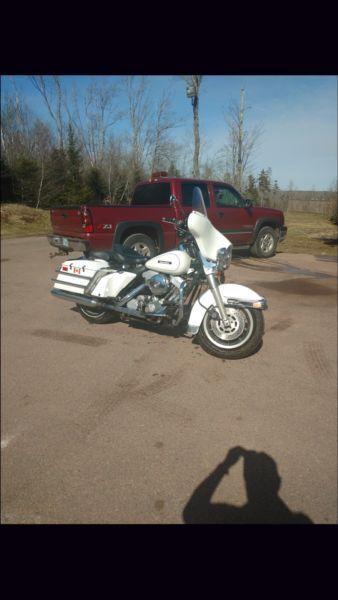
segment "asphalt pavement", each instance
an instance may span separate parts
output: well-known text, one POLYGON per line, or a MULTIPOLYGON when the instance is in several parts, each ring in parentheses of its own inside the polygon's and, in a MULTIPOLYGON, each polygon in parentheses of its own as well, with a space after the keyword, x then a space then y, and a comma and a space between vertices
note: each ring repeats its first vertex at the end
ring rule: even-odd
POLYGON ((337 523, 337 263, 331 257, 281 253, 266 261, 244 256, 236 257, 228 273, 228 281, 247 285, 267 297, 269 309, 265 313, 266 331, 261 349, 248 359, 227 362, 209 355, 190 338, 164 334, 144 326, 120 322, 106 325, 91 325, 69 303, 50 296, 55 269, 65 259, 48 256, 52 250, 44 237, 2 239, 1 265, 2 323, 1 334, 1 392, 2 523, 103 523, 288 522, 337 523))

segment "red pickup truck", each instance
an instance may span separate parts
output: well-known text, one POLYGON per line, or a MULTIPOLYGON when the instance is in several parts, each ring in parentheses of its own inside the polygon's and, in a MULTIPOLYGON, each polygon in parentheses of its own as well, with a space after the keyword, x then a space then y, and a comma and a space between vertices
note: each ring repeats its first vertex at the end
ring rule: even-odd
POLYGON ((235 249, 249 249, 253 255, 265 258, 272 256, 275 252, 277 244, 285 238, 287 229, 284 224, 284 216, 282 211, 263 207, 252 206, 251 201, 243 198, 236 189, 229 184, 217 181, 171 177, 162 172, 153 174, 150 179, 137 184, 130 205, 91 205, 51 208, 51 220, 53 232, 48 238, 51 245, 66 251, 80 250, 85 254, 92 250, 109 250, 113 243, 119 243, 134 249, 144 255, 152 256, 175 247, 179 243, 174 228, 169 224, 162 221, 162 217, 173 217, 173 210, 169 202, 171 194, 176 196, 187 215, 192 209, 192 191, 195 186, 199 186, 202 192, 210 221, 231 241, 235 249))

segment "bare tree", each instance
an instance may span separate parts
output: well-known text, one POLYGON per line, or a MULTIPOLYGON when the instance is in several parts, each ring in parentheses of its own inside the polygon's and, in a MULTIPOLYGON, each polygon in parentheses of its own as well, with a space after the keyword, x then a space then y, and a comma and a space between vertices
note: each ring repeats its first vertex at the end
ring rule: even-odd
POLYGON ((192 75, 188 76, 183 76, 187 84, 187 95, 191 100, 193 108, 193 119, 194 141, 193 173, 194 178, 199 176, 199 160, 200 146, 199 123, 199 100, 200 88, 202 80, 203 75, 192 75))
POLYGON ((155 170, 163 168, 172 162, 177 154, 178 147, 176 143, 170 139, 170 130, 180 126, 182 123, 182 119, 178 120, 171 109, 171 95, 169 90, 165 90, 162 94, 158 102, 156 109, 154 121, 152 125, 153 138, 152 141, 151 162, 150 167, 151 173, 155 170))
POLYGON ((118 95, 118 89, 116 85, 109 83, 105 80, 91 82, 87 89, 83 99, 83 103, 80 105, 78 98, 76 87, 74 85, 71 103, 72 105, 72 111, 67 100, 66 107, 69 121, 72 123, 82 143, 85 152, 92 167, 102 166, 105 159, 108 140, 111 128, 123 117, 123 113, 118 107, 117 101, 118 95))
POLYGON ((47 78, 46 76, 29 76, 30 81, 41 95, 46 105, 50 115, 56 127, 58 138, 58 145, 61 150, 64 146, 64 133, 65 129, 64 112, 64 94, 59 77, 54 75, 47 78))
POLYGON ((226 160, 226 170, 229 174, 233 184, 242 192, 244 187, 244 181, 247 174, 251 167, 251 161, 260 138, 263 132, 263 128, 261 124, 257 124, 249 129, 245 127, 245 118, 249 108, 245 102, 244 90, 241 90, 240 102, 232 102, 225 116, 228 129, 228 142, 225 148, 226 160))
POLYGON ((149 83, 145 75, 136 80, 135 76, 126 76, 123 81, 124 89, 126 93, 128 106, 128 114, 131 130, 132 161, 135 169, 137 169, 144 166, 150 150, 152 134, 150 125, 151 107, 149 95, 149 83))
POLYGON ((34 142, 32 136, 32 132, 34 116, 32 112, 27 106, 17 89, 15 87, 15 94, 10 95, 3 99, 1 115, 1 145, 3 154, 11 167, 19 157, 26 156, 30 156, 33 150, 34 142))
POLYGON ((51 133, 48 127, 40 120, 36 120, 33 127, 32 131, 33 149, 33 154, 36 158, 40 166, 40 177, 37 198, 36 208, 38 208, 40 203, 41 198, 41 194, 44 182, 45 176, 45 164, 50 150, 52 145, 52 138, 51 133))

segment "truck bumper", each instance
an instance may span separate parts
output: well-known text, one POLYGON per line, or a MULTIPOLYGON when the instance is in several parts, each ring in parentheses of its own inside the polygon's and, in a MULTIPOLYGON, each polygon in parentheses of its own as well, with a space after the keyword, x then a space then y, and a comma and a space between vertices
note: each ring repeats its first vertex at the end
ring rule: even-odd
POLYGON ((73 238, 65 236, 61 236, 56 234, 46 236, 50 245, 56 247, 65 251, 78 251, 85 252, 88 248, 88 244, 84 240, 77 238, 73 238))
POLYGON ((279 242, 283 241, 285 239, 287 232, 287 227, 285 226, 281 226, 280 229, 279 242))

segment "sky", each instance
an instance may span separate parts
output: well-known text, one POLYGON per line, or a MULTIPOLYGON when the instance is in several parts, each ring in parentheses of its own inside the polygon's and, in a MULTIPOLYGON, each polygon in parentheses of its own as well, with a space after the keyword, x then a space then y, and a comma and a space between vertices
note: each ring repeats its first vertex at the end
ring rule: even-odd
MULTIPOLYGON (((226 126, 224 114, 231 101, 239 101, 241 87, 245 90, 246 103, 250 108, 247 113, 246 127, 250 128, 256 124, 262 125, 263 133, 253 159, 253 173, 271 167, 273 179, 277 179, 280 188, 287 189, 292 181, 294 188, 301 190, 327 190, 337 178, 337 78, 333 76, 256 76, 252 75, 224 76, 207 76, 203 77, 200 93, 200 131, 203 144, 203 159, 210 158, 226 143, 226 126)), ((156 101, 164 89, 170 89, 172 96, 172 108, 183 124, 173 132, 178 141, 193 139, 192 126, 192 106, 185 93, 185 83, 179 75, 150 75, 149 79, 152 100, 156 101)), ((48 112, 39 94, 26 76, 2 76, 1 80, 2 98, 13 91, 13 81, 35 115, 45 120, 49 120, 48 112)), ((63 85, 69 94, 75 82, 80 97, 93 79, 106 79, 114 83, 119 83, 121 76, 74 76, 61 76, 63 85)), ((117 133, 127 132, 128 125, 125 120, 119 124, 117 133)))

